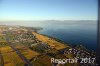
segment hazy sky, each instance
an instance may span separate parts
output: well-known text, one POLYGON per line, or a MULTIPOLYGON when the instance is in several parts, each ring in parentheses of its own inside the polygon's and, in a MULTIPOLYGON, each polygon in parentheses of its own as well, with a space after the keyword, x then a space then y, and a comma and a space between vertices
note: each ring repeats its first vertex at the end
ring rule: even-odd
POLYGON ((97 20, 97 10, 98 12, 97 8, 98 10, 97 5, 97 0, 0 0, 0 21, 4 20, 8 21, 6 20, 97 20))

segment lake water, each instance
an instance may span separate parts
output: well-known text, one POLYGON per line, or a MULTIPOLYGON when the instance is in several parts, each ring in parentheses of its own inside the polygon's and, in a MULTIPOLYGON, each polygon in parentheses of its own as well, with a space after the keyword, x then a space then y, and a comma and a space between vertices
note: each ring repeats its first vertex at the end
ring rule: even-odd
POLYGON ((85 47, 92 50, 96 50, 97 42, 97 22, 95 21, 81 21, 83 20, 79 21, 62 21, 50 20, 50 21, 48 20, 46 21, 34 21, 26 22, 28 21, 24 22, 9 22, 7 23, 6 21, 6 24, 15 25, 32 26, 30 27, 42 27, 43 29, 44 30, 40 30, 39 33, 44 34, 51 36, 52 36, 61 40, 72 45, 77 45, 81 43, 82 44, 85 46, 87 46, 85 47))
POLYGON ((97 25, 96 21, 91 21, 93 22, 87 21, 88 22, 84 21, 79 22, 81 21, 76 22, 78 21, 74 22, 73 21, 71 22, 72 21, 66 22, 68 21, 64 22, 66 21, 62 22, 47 22, 49 23, 44 22, 43 30, 39 31, 39 33, 44 34, 55 37, 63 41, 72 45, 83 44, 81 45, 87 46, 85 47, 91 50, 96 50, 97 42, 97 25))

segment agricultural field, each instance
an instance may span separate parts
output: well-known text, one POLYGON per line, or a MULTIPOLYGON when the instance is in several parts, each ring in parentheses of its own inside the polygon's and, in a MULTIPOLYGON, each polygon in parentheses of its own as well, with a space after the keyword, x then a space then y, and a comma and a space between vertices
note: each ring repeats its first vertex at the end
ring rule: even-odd
POLYGON ((1 47, 0 50, 4 60, 3 59, 4 63, 4 66, 12 66, 17 65, 15 66, 22 65, 23 66, 25 64, 22 60, 16 53, 16 52, 11 49, 11 47, 7 46, 5 47, 1 47))
POLYGON ((58 50, 59 50, 63 49, 67 47, 70 48, 70 46, 65 45, 59 42, 54 40, 54 39, 48 37, 34 32, 32 32, 35 36, 36 34, 36 38, 41 41, 48 44, 52 47, 53 47, 58 50))

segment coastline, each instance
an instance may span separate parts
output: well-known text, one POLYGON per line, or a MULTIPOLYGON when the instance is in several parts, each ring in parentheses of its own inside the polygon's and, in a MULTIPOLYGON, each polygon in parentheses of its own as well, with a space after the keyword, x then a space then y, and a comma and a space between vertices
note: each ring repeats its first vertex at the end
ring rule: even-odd
MULTIPOLYGON (((76 46, 81 46, 77 48, 80 48, 83 50, 87 50, 86 51, 95 53, 95 51, 90 50, 81 44, 77 45, 74 46, 68 43, 66 43, 63 41, 57 38, 47 35, 39 33, 37 32, 39 31, 34 32, 38 35, 40 35, 44 37, 48 37, 47 38, 58 42, 62 44, 58 44, 60 45, 58 46, 63 45, 65 46, 65 48, 59 49, 60 50, 67 48, 68 47, 69 48, 76 48, 78 47, 76 46), (67 46, 67 47, 66 47, 66 46, 67 46)), ((33 31, 32 34, 34 33, 33 31)), ((50 45, 50 44, 49 43, 49 45, 50 45)))
POLYGON ((70 46, 61 42, 56 41, 57 39, 56 40, 53 38, 46 35, 40 34, 36 32, 32 32, 32 34, 34 34, 38 40, 43 41, 41 42, 47 43, 51 46, 55 46, 53 47, 56 48, 58 50, 60 50, 66 48, 72 48, 70 46))

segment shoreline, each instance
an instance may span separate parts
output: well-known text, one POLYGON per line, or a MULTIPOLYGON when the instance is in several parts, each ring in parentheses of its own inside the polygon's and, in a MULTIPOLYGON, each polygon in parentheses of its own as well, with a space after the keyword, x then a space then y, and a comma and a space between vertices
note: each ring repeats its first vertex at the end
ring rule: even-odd
POLYGON ((51 46, 55 46, 56 49, 59 50, 63 49, 68 47, 71 48, 70 46, 64 43, 57 41, 57 38, 56 40, 52 37, 50 37, 46 35, 35 32, 32 32, 32 34, 34 34, 38 40, 39 40, 50 45, 51 46))
POLYGON ((54 40, 63 44, 66 46, 68 46, 72 48, 77 48, 75 47, 80 46, 81 48, 84 47, 86 51, 90 52, 94 52, 95 53, 97 51, 93 50, 87 48, 83 45, 82 44, 74 45, 67 43, 59 39, 52 36, 46 35, 47 34, 42 34, 37 31, 36 33, 47 37, 54 40), (81 47, 81 46, 82 46, 83 47, 81 47))

